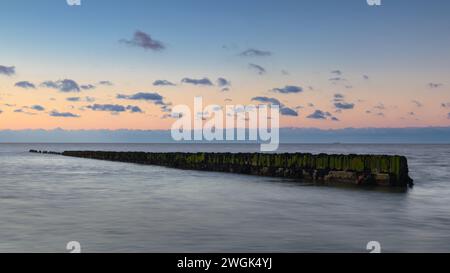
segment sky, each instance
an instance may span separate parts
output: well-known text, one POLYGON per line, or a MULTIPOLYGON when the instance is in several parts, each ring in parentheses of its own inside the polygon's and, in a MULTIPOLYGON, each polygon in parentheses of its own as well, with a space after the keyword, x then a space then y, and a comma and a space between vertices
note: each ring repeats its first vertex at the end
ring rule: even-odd
POLYGON ((382 0, 382 6, 369 6, 365 0, 270 0, 223 1, 209 0, 81 0, 81 6, 69 6, 65 0, 0 0, 0 130, 43 129, 63 128, 68 130, 119 129, 161 130, 170 128, 174 121, 170 114, 172 107, 181 104, 193 105, 194 96, 203 96, 204 104, 239 105, 274 103, 281 106, 281 127, 333 129, 376 127, 385 128, 450 126, 450 15, 450 2, 445 0, 382 0))

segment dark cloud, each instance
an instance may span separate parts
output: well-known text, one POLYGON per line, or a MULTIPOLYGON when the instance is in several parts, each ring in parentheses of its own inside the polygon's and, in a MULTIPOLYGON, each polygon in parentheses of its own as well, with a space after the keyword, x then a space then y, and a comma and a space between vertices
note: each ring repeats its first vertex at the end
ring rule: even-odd
POLYGON ((345 81, 345 79, 341 77, 335 77, 331 78, 328 80, 334 83, 342 81, 345 81))
POLYGON ((94 111, 102 111, 116 113, 124 112, 128 111, 131 113, 143 113, 142 109, 140 107, 131 105, 126 106, 114 104, 93 104, 86 107, 94 111))
POLYGON ((77 118, 81 116, 68 112, 60 112, 53 110, 55 111, 50 112, 49 115, 53 117, 57 117, 70 118, 77 118))
POLYGON ((184 83, 196 85, 211 86, 214 84, 207 78, 198 79, 188 78, 183 78, 182 81, 184 83))
POLYGON ((450 102, 446 103, 441 103, 441 107, 444 108, 450 108, 450 102))
POLYGON ((29 108, 36 111, 43 111, 46 109, 42 106, 38 105, 34 105, 29 108))
POLYGON ((157 80, 152 84, 155 86, 174 86, 177 85, 169 81, 165 80, 157 80))
POLYGON ((80 91, 80 87, 79 86, 75 81, 69 79, 65 79, 63 80, 58 82, 59 84, 59 90, 62 92, 78 92, 80 91))
POLYGON ((312 119, 320 119, 324 120, 328 118, 327 117, 326 113, 320 110, 314 110, 316 111, 309 115, 308 114, 307 118, 312 119))
POLYGON ((224 87, 231 86, 231 82, 228 80, 222 77, 221 77, 217 79, 217 85, 220 87, 224 87))
POLYGON ((68 101, 73 102, 77 102, 81 101, 81 98, 79 97, 70 97, 65 99, 68 101))
POLYGON ((335 70, 331 71, 331 73, 339 76, 343 74, 341 70, 335 70))
POLYGON ((369 76, 368 75, 364 75, 362 76, 364 80, 369 80, 369 76))
POLYGON ((84 90, 89 90, 94 89, 97 87, 91 84, 86 84, 88 85, 81 85, 80 88, 84 90))
POLYGON ((113 86, 114 85, 111 81, 103 80, 105 81, 100 81, 98 84, 106 86, 113 86))
POLYGON ((333 121, 337 121, 335 122, 340 121, 337 117, 331 117, 332 122, 333 121))
POLYGON ((286 107, 284 107, 280 109, 280 114, 284 116, 298 116, 298 113, 294 110, 290 108, 286 107))
POLYGON ((260 75, 266 74, 266 69, 261 66, 256 64, 250 63, 249 66, 249 68, 254 70, 260 75))
MULTIPOLYGON (((63 79, 65 80, 53 81, 46 81, 42 83, 41 82, 41 86, 48 88, 60 90, 58 91, 62 92, 67 92, 65 93, 72 92, 80 92, 81 88, 76 81, 69 79, 63 79)), ((87 85, 83 87, 89 87, 89 85, 87 85)))
POLYGON ((142 109, 140 107, 136 106, 129 105, 127 106, 127 110, 128 110, 132 113, 143 113, 142 109))
POLYGON ((336 93, 334 96, 334 101, 336 102, 343 101, 344 99, 344 95, 339 93, 336 93))
POLYGON ((70 97, 65 99, 68 101, 73 102, 79 102, 83 101, 90 102, 94 102, 95 100, 95 98, 89 97, 82 98, 80 97, 70 97))
POLYGON ((430 83, 429 82, 428 87, 433 89, 438 88, 443 86, 443 84, 441 83, 430 83))
POLYGON ((34 84, 28 81, 21 81, 14 84, 16 85, 14 86, 26 89, 34 89, 37 87, 34 84))
POLYGON ((135 100, 150 101, 155 103, 156 104, 164 104, 163 101, 164 98, 160 95, 157 93, 148 93, 140 92, 132 95, 128 95, 118 94, 117 97, 119 99, 135 100))
MULTIPOLYGON (((131 95, 126 95, 118 94, 117 97, 118 99, 137 100, 146 101, 154 103, 154 104, 159 106, 163 112, 171 112, 171 103, 167 103, 165 102, 163 97, 157 93, 145 93, 142 92, 131 95)), ((138 108, 134 108, 135 111, 138 108)))
POLYGON ((0 75, 12 76, 13 75, 16 73, 15 68, 14 66, 6 66, 0 65, 0 75))
POLYGON ((350 109, 353 109, 355 105, 354 103, 337 102, 333 105, 338 109, 346 110, 350 109))
POLYGON ((415 104, 416 107, 422 107, 423 105, 420 101, 414 100, 410 101, 414 104, 415 104))
POLYGON ((161 42, 153 39, 150 35, 144 32, 140 31, 136 31, 133 36, 134 37, 130 40, 123 39, 119 41, 121 42, 128 45, 142 48, 146 50, 160 51, 165 49, 165 45, 161 42))
POLYGON ((92 110, 95 111, 99 111, 116 112, 124 112, 126 111, 126 107, 121 105, 113 104, 95 104, 87 106, 87 108, 92 110))
POLYGON ((254 97, 250 100, 264 103, 269 103, 273 105, 277 105, 280 106, 281 104, 281 103, 278 99, 274 98, 273 98, 258 96, 259 97, 254 97))
POLYGON ((289 86, 289 85, 282 88, 274 88, 270 91, 283 94, 298 93, 299 93, 303 92, 303 88, 298 86, 289 86))
POLYGON ((239 54, 240 56, 249 57, 259 57, 270 56, 273 54, 269 51, 265 51, 252 48, 251 48, 249 49, 248 49, 239 54))

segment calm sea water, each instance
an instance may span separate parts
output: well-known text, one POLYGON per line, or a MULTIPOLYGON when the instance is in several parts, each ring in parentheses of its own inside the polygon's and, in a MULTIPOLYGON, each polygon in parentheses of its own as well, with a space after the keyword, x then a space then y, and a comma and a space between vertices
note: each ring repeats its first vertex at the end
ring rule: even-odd
POLYGON ((281 145, 280 152, 405 154, 409 159, 411 175, 415 181, 414 189, 399 191, 313 186, 282 179, 218 173, 179 170, 160 167, 31 154, 26 151, 30 149, 61 151, 68 150, 161 151, 256 152, 259 146, 249 145, 98 144, 0 144, 0 252, 64 252, 68 241, 80 241, 83 252, 343 252, 364 252, 368 241, 379 241, 384 252, 450 252, 450 145, 281 145))

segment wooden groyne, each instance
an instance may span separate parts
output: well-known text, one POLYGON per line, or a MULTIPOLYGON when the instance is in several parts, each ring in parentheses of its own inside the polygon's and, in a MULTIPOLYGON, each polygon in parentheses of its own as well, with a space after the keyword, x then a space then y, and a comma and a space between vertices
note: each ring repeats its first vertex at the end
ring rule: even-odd
MULTIPOLYGON (((288 153, 282 154, 248 153, 156 153, 132 152, 73 151, 67 151, 60 154, 65 156, 112 161, 163 166, 168 167, 182 169, 233 173, 277 177, 281 177, 327 184, 348 184, 363 185, 396 186, 405 187, 412 184, 412 180, 409 176, 408 166, 406 157, 402 156, 374 155, 340 155, 288 153)), ((52 153, 33 150, 29 152, 42 153, 52 153)))

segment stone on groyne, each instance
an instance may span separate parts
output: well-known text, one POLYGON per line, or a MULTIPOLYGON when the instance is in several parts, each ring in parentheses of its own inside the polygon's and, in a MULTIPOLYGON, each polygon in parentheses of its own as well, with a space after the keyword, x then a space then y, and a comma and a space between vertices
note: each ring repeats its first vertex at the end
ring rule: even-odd
MULTIPOLYGON (((62 153, 63 156, 143 164, 164 166, 181 169, 222 172, 288 178, 317 183, 332 184, 344 184, 390 186, 397 186, 404 187, 412 184, 412 180, 409 176, 407 159, 403 156, 377 155, 340 155, 288 153, 282 154, 258 153, 160 153, 126 152, 90 151, 67 151, 62 153)), ((33 150, 29 152, 51 153, 33 150)))

